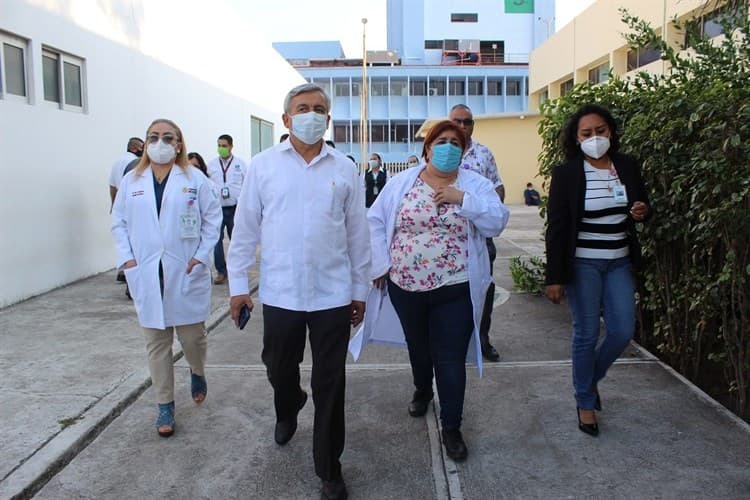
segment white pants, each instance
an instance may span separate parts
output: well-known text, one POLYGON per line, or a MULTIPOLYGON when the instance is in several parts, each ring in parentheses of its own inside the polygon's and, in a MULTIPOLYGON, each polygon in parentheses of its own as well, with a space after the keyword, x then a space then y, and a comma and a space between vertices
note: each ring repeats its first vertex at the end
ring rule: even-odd
POLYGON ((174 401, 174 393, 173 344, 173 330, 177 331, 178 338, 182 346, 184 355, 195 375, 204 375, 207 349, 207 334, 203 323, 188 324, 175 327, 169 327, 163 330, 148 328, 144 328, 150 373, 159 403, 168 403, 174 401))

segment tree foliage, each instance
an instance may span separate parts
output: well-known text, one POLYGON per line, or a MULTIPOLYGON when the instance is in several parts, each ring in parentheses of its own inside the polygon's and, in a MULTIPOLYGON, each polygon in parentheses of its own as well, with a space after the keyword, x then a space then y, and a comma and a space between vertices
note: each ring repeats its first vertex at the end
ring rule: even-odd
POLYGON ((579 84, 565 97, 545 102, 539 132, 544 142, 540 158, 540 174, 548 185, 551 168, 563 159, 559 139, 564 120, 583 103, 595 102, 610 108, 622 129, 622 150, 637 155, 641 160, 655 216, 639 230, 645 261, 639 284, 640 343, 658 352, 659 356, 747 418, 750 393, 750 198, 750 43, 747 8, 744 2, 731 2, 718 17, 725 34, 710 41, 701 37, 697 20, 672 25, 684 33, 688 49, 671 47, 646 23, 622 10, 622 19, 631 31, 625 36, 631 47, 653 47, 660 50, 669 70, 661 76, 642 72, 628 79, 612 78, 602 85, 579 84), (720 388, 713 383, 722 380, 720 388))

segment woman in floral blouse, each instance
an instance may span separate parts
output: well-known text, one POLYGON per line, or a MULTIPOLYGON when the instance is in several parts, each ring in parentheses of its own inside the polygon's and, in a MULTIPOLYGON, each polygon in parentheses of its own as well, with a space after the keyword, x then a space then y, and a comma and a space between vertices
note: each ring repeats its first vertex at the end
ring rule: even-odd
MULTIPOLYGON (((458 168, 467 141, 462 130, 450 121, 443 121, 432 127, 425 140, 422 155, 425 162, 393 178, 386 186, 369 211, 368 216, 371 231, 372 259, 372 276, 376 287, 386 289, 405 335, 416 390, 408 409, 411 416, 420 417, 425 414, 433 397, 432 382, 434 372, 439 397, 443 442, 448 456, 457 461, 465 459, 468 452, 460 431, 466 379, 465 364, 469 347, 470 357, 481 363, 478 330, 485 294, 491 279, 485 238, 499 235, 507 223, 508 212, 488 180, 473 171, 458 168)), ((367 311, 377 315, 383 311, 367 311)))

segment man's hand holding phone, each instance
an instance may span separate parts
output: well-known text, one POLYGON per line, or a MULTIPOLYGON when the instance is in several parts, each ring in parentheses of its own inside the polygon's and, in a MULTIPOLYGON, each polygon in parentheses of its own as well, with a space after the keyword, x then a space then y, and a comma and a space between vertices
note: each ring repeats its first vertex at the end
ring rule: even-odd
POLYGON ((250 318, 252 309, 254 308, 253 302, 249 294, 230 297, 230 315, 235 324, 239 329, 243 329, 250 318))

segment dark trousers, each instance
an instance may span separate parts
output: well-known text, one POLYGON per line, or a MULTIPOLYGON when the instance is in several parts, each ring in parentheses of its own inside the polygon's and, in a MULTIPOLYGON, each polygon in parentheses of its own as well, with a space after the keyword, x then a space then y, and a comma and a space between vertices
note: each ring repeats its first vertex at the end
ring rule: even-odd
POLYGON ((278 422, 296 415, 301 392, 299 364, 303 361, 307 328, 309 333, 312 356, 312 393, 315 409, 313 439, 313 452, 316 473, 324 482, 341 478, 341 465, 339 459, 344 449, 345 439, 344 401, 345 395, 345 364, 350 330, 351 308, 347 306, 312 312, 293 311, 263 304, 264 328, 262 359, 267 369, 268 378, 274 390, 274 403, 278 422))
MULTIPOLYGON (((489 336, 489 332, 491 324, 491 318, 493 307, 495 288, 494 279, 490 284, 487 291, 483 308, 482 316, 479 330, 481 346, 482 346, 483 350, 490 345, 489 336)), ((496 248, 492 238, 487 238, 486 241, 490 264, 490 273, 493 274, 494 268, 494 262, 496 258, 496 248)))
POLYGON ((233 229, 236 206, 222 207, 223 217, 220 229, 219 239, 214 249, 214 261, 217 273, 220 275, 227 276, 227 271, 223 245, 224 230, 226 229, 227 237, 231 240, 232 231, 233 229))
POLYGON ((410 292, 404 290, 388 280, 388 290, 391 301, 398 315, 406 338, 415 388, 421 392, 431 392, 433 371, 440 400, 440 418, 444 429, 459 429, 461 424, 466 381, 465 361, 468 347, 474 326, 469 286, 468 282, 456 285, 444 286, 427 292, 410 292))

